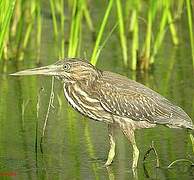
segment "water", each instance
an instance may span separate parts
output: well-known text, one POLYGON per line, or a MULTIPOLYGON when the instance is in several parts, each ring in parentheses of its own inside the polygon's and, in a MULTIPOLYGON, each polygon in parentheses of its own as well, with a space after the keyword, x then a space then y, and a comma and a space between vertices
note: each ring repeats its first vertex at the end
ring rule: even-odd
MULTIPOLYGON (((62 86, 59 81, 55 80, 55 91, 54 108, 51 108, 45 136, 43 140, 42 149, 42 153, 40 147, 40 138, 49 100, 51 84, 51 78, 47 77, 12 77, 1 74, 0 81, 0 172, 16 173, 15 179, 106 179, 133 179, 133 174, 131 169, 132 159, 132 149, 130 145, 119 129, 116 131, 116 156, 112 165, 108 168, 102 167, 106 160, 109 147, 107 128, 106 124, 96 122, 84 117, 72 109, 64 99, 63 94, 62 86), (38 119, 37 116, 37 106, 38 98, 40 107, 38 111, 38 119), (36 138, 38 142, 36 147, 36 138)), ((171 40, 169 35, 166 36, 165 42, 162 46, 159 54, 156 59, 156 64, 152 71, 148 72, 132 72, 123 66, 120 47, 117 36, 113 35, 102 52, 97 67, 122 74, 136 80, 157 91, 181 107, 194 119, 194 84, 191 63, 191 55, 188 40, 188 34, 185 29, 182 33, 181 44, 176 48, 172 46, 171 40)), ((140 130, 136 132, 136 139, 138 147, 140 151, 140 157, 137 172, 138 179, 190 179, 194 179, 194 168, 187 162, 180 162, 174 165, 170 170, 166 167, 173 161, 177 159, 189 159, 194 161, 192 149, 189 137, 185 130, 170 129, 162 126, 151 129, 140 130), (143 167, 142 161, 144 155, 149 148, 153 140, 160 160, 160 168, 155 167, 156 163, 154 153, 151 153, 143 167)), ((51 19, 45 17, 43 27, 43 32, 42 43, 40 58, 43 64, 54 63, 58 55, 58 50, 53 43, 52 37, 48 37, 52 24, 51 19)), ((18 69, 23 69, 36 66, 31 60, 36 59, 35 54, 36 47, 31 42, 25 54, 25 64, 19 64, 18 69)), ((83 45, 83 51, 81 54, 82 58, 86 49, 88 58, 94 45, 90 37, 86 32, 83 41, 90 41, 83 45)), ((8 72, 16 72, 14 65, 10 62, 8 68, 8 72)), ((184 27, 186 22, 179 25, 184 27)))

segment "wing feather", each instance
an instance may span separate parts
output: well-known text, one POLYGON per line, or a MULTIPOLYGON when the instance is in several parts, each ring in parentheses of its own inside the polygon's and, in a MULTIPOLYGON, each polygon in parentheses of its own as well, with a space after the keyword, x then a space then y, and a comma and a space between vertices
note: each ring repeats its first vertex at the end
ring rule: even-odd
POLYGON ((192 120, 190 118, 180 107, 174 105, 165 98, 156 92, 145 86, 134 81, 128 79, 120 75, 119 76, 109 72, 104 72, 101 80, 100 87, 100 93, 101 99, 100 101, 103 108, 107 111, 113 114, 118 116, 127 117, 135 121, 147 121, 151 123, 163 124, 171 126, 180 127, 193 128, 192 120))

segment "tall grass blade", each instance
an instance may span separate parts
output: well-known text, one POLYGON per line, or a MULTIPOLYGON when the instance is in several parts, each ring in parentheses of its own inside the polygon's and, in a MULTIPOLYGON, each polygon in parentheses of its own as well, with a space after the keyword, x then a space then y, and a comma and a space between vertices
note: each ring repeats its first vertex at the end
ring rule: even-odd
POLYGON ((156 14, 158 2, 159 1, 151 0, 149 6, 147 20, 147 22, 146 37, 145 41, 142 54, 143 58, 141 59, 142 63, 141 65, 140 63, 140 69, 148 69, 149 67, 150 60, 151 48, 152 33, 153 33, 152 31, 153 27, 152 29, 154 19, 156 14))
MULTIPOLYGON (((30 36, 32 32, 34 23, 35 22, 36 10, 37 6, 36 8, 36 3, 35 1, 31 1, 30 6, 30 10, 29 15, 31 19, 30 20, 27 25, 27 28, 24 36, 24 40, 22 46, 22 50, 25 50, 27 46, 30 39, 30 36)), ((24 52, 22 51, 19 58, 18 58, 19 60, 23 60, 24 56, 24 52)))
POLYGON ((120 0, 116 0, 117 10, 118 17, 119 29, 120 40, 121 44, 123 57, 124 63, 126 66, 128 62, 127 44, 127 42, 126 37, 124 24, 123 15, 122 9, 121 2, 120 0))
POLYGON ((194 69, 194 40, 193 29, 192 14, 191 5, 191 1, 190 0, 186 0, 187 13, 188 21, 189 29, 190 39, 191 49, 192 55, 193 67, 194 69))
POLYGON ((159 27, 159 30, 157 34, 156 39, 154 43, 153 51, 151 56, 150 63, 151 64, 155 63, 154 62, 155 55, 157 54, 160 46, 163 40, 166 30, 165 28, 167 23, 168 18, 169 4, 167 3, 168 4, 164 4, 163 12, 161 20, 159 27))
POLYGON ((82 20, 83 12, 83 5, 85 0, 74 0, 74 4, 72 13, 72 17, 70 33, 69 46, 68 53, 68 57, 75 57, 76 55, 77 50, 78 48, 80 33, 81 24, 82 20))
POLYGON ((87 23, 89 28, 92 32, 94 32, 94 28, 91 16, 87 5, 87 1, 85 0, 84 0, 84 7, 83 11, 85 12, 83 12, 87 23))
POLYGON ((1 1, 0 4, 0 30, 1 28, 0 35, 0 58, 1 60, 4 44, 5 42, 4 41, 6 36, 6 32, 8 32, 8 30, 11 18, 13 14, 14 9, 16 0, 11 0, 9 1, 1 1))
POLYGON ((184 9, 184 4, 185 0, 179 0, 177 6, 176 17, 179 18, 180 18, 182 13, 184 9))
POLYGON ((137 15, 138 11, 139 10, 135 9, 134 8, 132 16, 133 20, 132 20, 134 24, 133 23, 133 27, 132 30, 133 28, 132 35, 133 36, 132 43, 132 53, 131 68, 132 70, 136 70, 137 66, 137 56, 139 44, 138 39, 139 39, 138 36, 138 17, 137 15))
POLYGON ((64 26, 65 19, 64 10, 64 0, 60 0, 60 4, 61 2, 60 7, 60 14, 61 28, 61 51, 60 58, 62 58, 62 60, 65 56, 65 39, 64 32, 64 28, 65 24, 64 26))
POLYGON ((73 0, 73 4, 72 15, 71 25, 70 30, 69 45, 68 50, 68 57, 72 56, 72 51, 74 40, 74 32, 75 26, 74 28, 75 24, 75 17, 74 19, 75 15, 77 6, 77 1, 79 0, 73 0))
POLYGON ((29 41, 30 35, 32 31, 33 23, 34 25, 35 15, 36 5, 34 1, 31 1, 31 7, 30 5, 31 9, 29 10, 31 10, 30 14, 31 18, 31 20, 30 20, 28 25, 27 28, 24 38, 23 47, 24 50, 26 48, 29 41))
POLYGON ((41 41, 42 27, 41 8, 41 0, 36 0, 37 6, 37 10, 36 8, 37 14, 37 64, 41 63, 40 62, 40 55, 41 41))
POLYGON ((169 9, 168 14, 168 21, 170 28, 170 30, 173 42, 174 45, 178 45, 179 44, 179 40, 176 30, 175 26, 173 22, 172 14, 171 13, 169 9))
POLYGON ((21 16, 22 12, 21 5, 22 7, 21 2, 21 0, 17 0, 15 4, 14 11, 12 16, 11 31, 11 36, 14 37, 15 37, 18 29, 17 29, 21 16))
POLYGON ((96 55, 96 58, 97 60, 102 50, 105 46, 111 36, 116 28, 117 28, 118 24, 115 24, 109 33, 106 37, 104 41, 103 41, 101 46, 99 48, 96 55))
POLYGON ((58 28, 57 24, 56 13, 55 9, 54 0, 49 0, 50 4, 50 5, 52 16, 53 25, 54 35, 57 40, 58 34, 58 28))
POLYGON ((106 10, 104 17, 102 21, 102 23, 100 27, 100 29, 98 33, 97 37, 93 51, 91 59, 91 63, 94 65, 96 65, 99 55, 98 53, 101 40, 104 32, 105 27, 107 23, 107 21, 111 11, 113 3, 113 0, 109 0, 109 3, 106 10), (97 55, 98 54, 98 57, 97 55))
POLYGON ((17 15, 18 17, 19 18, 13 21, 15 21, 12 27, 12 35, 14 38, 14 43, 13 41, 12 45, 16 52, 16 57, 17 61, 20 59, 18 58, 20 54, 20 48, 21 48, 23 44, 20 42, 22 41, 25 27, 26 24, 25 23, 26 19, 24 18, 26 18, 25 13, 26 1, 25 3, 23 2, 22 4, 22 0, 18 0, 16 5, 16 9, 14 13, 14 20, 17 15))

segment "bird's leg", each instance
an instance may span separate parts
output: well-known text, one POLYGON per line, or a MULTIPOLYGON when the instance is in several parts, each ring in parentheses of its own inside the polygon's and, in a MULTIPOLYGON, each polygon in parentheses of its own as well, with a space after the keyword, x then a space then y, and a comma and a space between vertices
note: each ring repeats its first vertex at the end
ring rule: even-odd
POLYGON ((134 130, 130 129, 131 128, 122 127, 122 130, 124 134, 125 134, 127 138, 130 142, 132 144, 133 152, 133 160, 132 167, 133 169, 137 168, 138 161, 139 157, 139 151, 136 144, 134 130))
POLYGON ((133 134, 131 138, 131 141, 133 149, 133 161, 132 168, 134 168, 132 169, 137 168, 138 161, 139 157, 139 151, 136 144, 134 132, 133 133, 133 134))
POLYGON ((108 124, 108 128, 109 138, 110 144, 110 148, 107 161, 106 160, 105 166, 109 166, 112 162, 115 155, 115 146, 114 131, 114 125, 110 124, 108 124))

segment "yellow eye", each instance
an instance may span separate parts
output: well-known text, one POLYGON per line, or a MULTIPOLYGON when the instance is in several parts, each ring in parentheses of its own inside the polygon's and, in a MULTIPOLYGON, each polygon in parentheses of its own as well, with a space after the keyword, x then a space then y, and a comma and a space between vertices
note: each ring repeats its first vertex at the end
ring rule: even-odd
POLYGON ((66 64, 68 63, 64 64, 63 69, 65 70, 69 70, 70 68, 70 64, 66 64))

